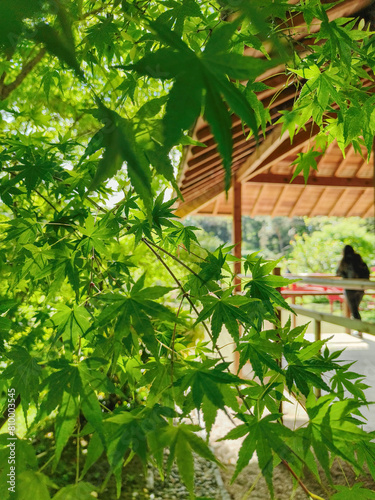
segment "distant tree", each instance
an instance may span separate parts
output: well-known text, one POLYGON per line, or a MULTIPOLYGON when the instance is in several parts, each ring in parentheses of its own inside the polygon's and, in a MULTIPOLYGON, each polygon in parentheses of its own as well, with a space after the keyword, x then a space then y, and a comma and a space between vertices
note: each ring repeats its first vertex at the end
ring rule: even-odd
POLYGON ((309 227, 310 234, 306 233, 301 235, 296 235, 291 244, 293 249, 288 257, 288 267, 290 271, 298 273, 309 272, 335 273, 338 263, 341 258, 344 245, 349 244, 362 256, 364 260, 369 266, 375 264, 375 236, 373 232, 368 229, 372 227, 367 220, 353 217, 348 219, 328 218, 324 218, 306 219, 306 226, 309 227))

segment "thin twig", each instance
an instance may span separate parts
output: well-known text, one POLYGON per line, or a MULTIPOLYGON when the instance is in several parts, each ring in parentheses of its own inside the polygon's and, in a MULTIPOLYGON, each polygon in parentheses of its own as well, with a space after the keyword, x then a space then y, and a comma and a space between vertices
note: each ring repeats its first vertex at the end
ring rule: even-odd
POLYGON ((196 277, 204 281, 202 277, 198 275, 198 274, 182 261, 177 257, 172 254, 158 245, 150 240, 146 238, 142 238, 142 239, 145 243, 153 246, 159 250, 163 252, 177 262, 191 273, 196 277))

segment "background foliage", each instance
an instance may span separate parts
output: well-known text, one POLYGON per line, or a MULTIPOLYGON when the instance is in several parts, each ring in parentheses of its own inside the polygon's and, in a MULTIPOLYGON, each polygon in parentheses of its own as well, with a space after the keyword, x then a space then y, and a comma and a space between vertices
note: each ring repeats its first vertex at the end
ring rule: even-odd
MULTIPOLYGON (((256 136, 265 130, 270 113, 257 102, 255 78, 267 69, 282 63, 302 78, 301 96, 281 120, 291 136, 311 118, 322 128, 319 140, 323 148, 337 136, 341 145, 365 143, 370 150, 374 133, 373 94, 360 83, 366 68, 373 68, 373 38, 367 24, 353 20, 328 21, 324 5, 314 0, 290 6, 285 2, 176 1, 16 0, 0 5, 1 206, 0 303, 2 420, 0 484, 5 500, 13 494, 8 488, 7 390, 12 387, 20 421, 22 414, 26 424, 17 439, 17 485, 20 497, 31 490, 36 499, 90 498, 96 487, 84 480, 87 472, 104 455, 121 493, 122 469, 136 454, 144 464, 155 463, 164 477, 175 461, 183 480, 194 499, 193 452, 216 461, 205 440, 198 436, 199 426, 188 420, 193 411, 200 412, 208 436, 220 408, 244 422, 228 434, 227 439, 245 438, 236 467, 235 478, 255 454, 273 496, 272 469, 281 462, 310 497, 302 478, 306 467, 318 478, 318 463, 330 479, 330 462, 338 456, 359 472, 366 466, 375 477, 373 434, 362 430, 360 409, 365 403, 363 379, 324 348, 324 342, 311 343, 304 339, 304 329, 280 324, 275 307, 289 308, 276 289, 289 281, 270 274, 277 263, 250 253, 244 261, 244 295, 233 295, 230 249, 222 246, 210 252, 198 247, 194 226, 184 225, 173 216, 172 201, 165 200, 163 188, 175 186, 174 150, 192 142, 187 133, 200 114, 209 122, 219 148, 229 188, 231 160, 231 113, 236 113, 256 136), (280 21, 301 12, 308 25, 316 17, 322 21, 321 45, 314 45, 303 59, 296 55, 288 37, 278 40, 280 21), (75 464, 75 482, 59 489, 53 479, 66 444, 75 438, 78 457, 81 437, 88 438, 87 460, 82 471, 78 459, 75 464), (290 392, 308 412, 308 426, 292 431, 283 425, 279 404, 290 392), (244 381, 216 347, 223 327, 227 328, 242 365, 251 362, 255 378, 244 381), (38 430, 51 423, 53 427, 53 445, 46 461, 36 455, 38 430), (263 51, 265 59, 242 56, 244 45, 263 51), (326 395, 317 401, 313 388, 325 389, 326 395), (275 328, 264 329, 265 319, 275 328), (166 465, 163 450, 170 449, 166 465), (248 80, 246 90, 238 81, 248 80)), ((298 168, 306 173, 315 165, 315 152, 302 154, 298 168)), ((340 488, 334 498, 346 498, 350 488, 340 488)))

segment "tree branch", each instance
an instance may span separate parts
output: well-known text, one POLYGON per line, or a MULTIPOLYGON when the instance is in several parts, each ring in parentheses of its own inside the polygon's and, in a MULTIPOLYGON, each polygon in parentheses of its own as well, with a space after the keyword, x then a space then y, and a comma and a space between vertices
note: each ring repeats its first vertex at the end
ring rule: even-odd
POLYGON ((34 68, 42 59, 46 53, 46 49, 42 48, 34 58, 32 59, 22 67, 21 71, 14 80, 14 81, 6 85, 2 84, 0 87, 0 101, 4 100, 17 88, 18 88, 28 75, 34 68))

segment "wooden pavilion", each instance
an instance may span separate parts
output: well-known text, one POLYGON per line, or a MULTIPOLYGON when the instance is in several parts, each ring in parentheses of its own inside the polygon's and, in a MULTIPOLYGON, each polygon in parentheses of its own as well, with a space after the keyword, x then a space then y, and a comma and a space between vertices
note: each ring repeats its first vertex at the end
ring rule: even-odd
MULTIPOLYGON (((319 131, 317 126, 312 123, 295 135, 292 144, 288 132, 281 135, 281 125, 276 124, 282 110, 291 109, 301 87, 294 84, 298 76, 286 75, 282 65, 268 71, 259 77, 269 88, 257 94, 265 106, 269 106, 272 122, 267 128, 265 138, 261 137, 257 145, 254 138, 247 139, 250 130, 242 125, 238 116, 232 115, 233 158, 232 169, 232 185, 227 198, 224 187, 224 171, 215 140, 207 123, 201 118, 196 122, 192 138, 204 143, 206 147, 191 145, 185 149, 178 183, 184 199, 177 207, 176 214, 182 217, 191 214, 200 214, 209 216, 232 215, 235 254, 240 257, 242 236, 241 215, 302 216, 326 215, 344 217, 351 216, 374 217, 374 175, 373 158, 368 162, 350 146, 346 150, 345 159, 336 142, 332 143, 319 159, 318 171, 311 172, 306 185, 301 173, 290 183, 294 171, 291 165, 298 153, 305 152, 313 146, 314 138, 319 131)), ((345 0, 330 8, 327 12, 330 21, 342 17, 355 17, 372 4, 374 0, 345 0)), ((295 41, 297 50, 304 51, 303 39, 309 32, 302 18, 294 20, 294 25, 285 28, 295 41)), ((264 57, 261 53, 249 48, 245 53, 254 57, 264 57)), ((319 31, 319 22, 313 22, 309 34, 319 31)), ((369 78, 363 85, 373 86, 373 79, 369 78)))

